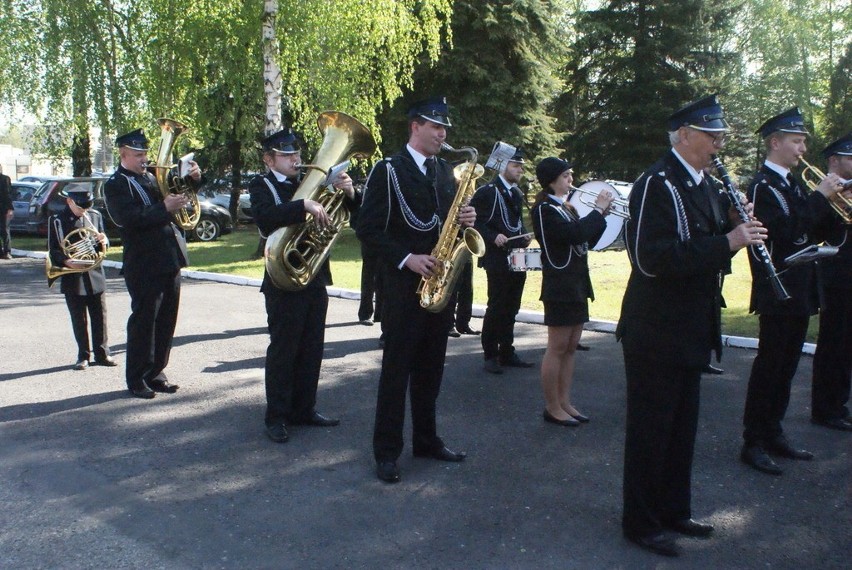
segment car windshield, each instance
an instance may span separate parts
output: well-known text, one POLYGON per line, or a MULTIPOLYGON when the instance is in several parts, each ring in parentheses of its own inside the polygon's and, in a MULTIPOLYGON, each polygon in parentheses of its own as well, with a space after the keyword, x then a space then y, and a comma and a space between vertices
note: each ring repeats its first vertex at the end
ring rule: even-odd
POLYGON ((29 202, 31 200, 33 192, 31 188, 23 187, 16 187, 15 190, 14 201, 25 201, 29 202))

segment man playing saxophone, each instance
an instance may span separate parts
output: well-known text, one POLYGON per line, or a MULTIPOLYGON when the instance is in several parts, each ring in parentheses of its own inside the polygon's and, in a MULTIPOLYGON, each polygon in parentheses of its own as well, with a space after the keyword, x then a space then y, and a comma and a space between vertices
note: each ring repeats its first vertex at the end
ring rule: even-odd
MULTIPOLYGON (((267 404, 265 415, 266 434, 273 441, 283 443, 289 440, 288 425, 337 426, 340 420, 325 417, 314 409, 321 366, 328 299, 326 287, 333 282, 327 258, 316 275, 303 289, 285 290, 276 286, 267 270, 260 291, 264 294, 270 338, 265 365, 265 385, 267 404)), ((301 153, 299 137, 288 127, 262 140, 263 159, 269 171, 265 176, 253 178, 249 186, 253 216, 262 235, 268 236, 280 228, 306 223, 308 213, 319 226, 327 226, 332 222, 322 204, 312 199, 293 199, 301 179, 301 153)), ((343 172, 334 184, 335 188, 345 192, 344 206, 352 213, 360 205, 360 195, 355 191, 351 178, 343 172)))
MULTIPOLYGON (((123 245, 123 273, 131 302, 131 313, 127 325, 126 380, 128 388, 134 396, 145 399, 155 398, 156 392, 175 393, 179 387, 169 382, 163 372, 168 363, 178 313, 181 281, 180 269, 188 264, 188 259, 184 234, 174 225, 173 214, 188 205, 189 199, 183 194, 169 194, 164 197, 154 178, 148 171, 148 140, 141 128, 116 138, 115 143, 119 150, 120 166, 105 183, 104 195, 109 214, 118 226, 123 245)), ((194 186, 201 182, 201 171, 196 163, 191 162, 187 177, 194 186)))
MULTIPOLYGON (((451 165, 436 157, 451 125, 445 98, 437 97, 415 103, 408 111, 409 140, 407 146, 396 154, 377 163, 369 176, 356 230, 365 250, 377 256, 384 272, 386 296, 382 319, 385 327, 385 343, 378 392, 373 444, 378 479, 393 484, 401 479, 396 461, 402 452, 406 394, 410 385, 414 456, 454 462, 462 461, 466 454, 450 451, 436 432, 436 403, 442 380, 447 343, 447 334, 452 318, 452 303, 436 313, 423 308, 417 291, 422 279, 437 273, 441 261, 431 254, 454 201, 456 183, 451 165)), ((471 228, 476 218, 474 207, 465 206, 458 208, 458 223, 471 228)))
MULTIPOLYGON (((70 185, 60 193, 66 199, 66 207, 62 212, 52 215, 48 222, 48 254, 54 267, 69 269, 60 273, 60 290, 64 295, 70 316, 73 332, 78 348, 75 370, 84 370, 88 367, 90 356, 94 352, 94 364, 105 366, 117 366, 110 355, 106 322, 107 311, 105 297, 106 279, 103 267, 99 265, 86 271, 86 265, 70 256, 63 246, 66 236, 81 228, 90 228, 94 237, 82 237, 95 241, 91 247, 102 253, 108 246, 101 213, 91 208, 93 204, 93 195, 90 187, 72 189, 70 185), (91 320, 92 351, 90 352, 88 328, 91 320)), ((50 276, 48 282, 52 284, 50 276)))

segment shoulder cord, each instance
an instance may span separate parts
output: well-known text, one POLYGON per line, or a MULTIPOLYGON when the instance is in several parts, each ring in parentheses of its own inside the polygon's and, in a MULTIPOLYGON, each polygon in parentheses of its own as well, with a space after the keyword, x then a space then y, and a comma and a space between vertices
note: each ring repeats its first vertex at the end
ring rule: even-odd
MULTIPOLYGON (((495 185, 495 189, 497 198, 497 203, 499 204, 500 212, 503 224, 510 232, 515 233, 519 232, 522 227, 521 217, 519 215, 518 222, 514 225, 510 224, 508 216, 508 208, 502 192, 495 185)), ((510 188, 509 190, 510 194, 512 192, 510 188)))
MULTIPOLYGON (((677 228, 677 232, 681 242, 685 243, 689 241, 691 237, 689 231, 688 220, 682 200, 678 191, 665 176, 665 171, 658 172, 670 192, 676 214, 677 228)), ((641 232, 641 225, 644 213, 645 202, 648 194, 648 186, 652 177, 649 176, 646 180, 645 187, 642 196, 639 215, 637 220, 636 241, 631 250, 629 243, 628 231, 625 234, 625 241, 627 245, 628 255, 642 274, 648 277, 656 277, 656 275, 650 273, 643 268, 639 259, 638 248, 641 232)))
POLYGON ((406 202, 400 188, 398 180, 394 169, 391 164, 389 159, 387 159, 388 182, 388 186, 393 188, 397 198, 404 219, 407 225, 416 231, 427 232, 440 225, 440 219, 436 211, 428 222, 424 222, 417 217, 406 202))
POLYGON ((572 245, 569 249, 569 254, 565 264, 559 265, 554 263, 549 252, 546 240, 546 233, 544 230, 544 224, 541 212, 544 207, 550 207, 554 209, 565 219, 570 222, 575 221, 569 212, 563 208, 555 206, 551 204, 542 204, 539 208, 539 226, 541 227, 542 241, 542 247, 548 262, 555 269, 560 270, 565 268, 571 263, 574 253, 580 256, 588 254, 588 243, 584 243, 580 245, 572 245))

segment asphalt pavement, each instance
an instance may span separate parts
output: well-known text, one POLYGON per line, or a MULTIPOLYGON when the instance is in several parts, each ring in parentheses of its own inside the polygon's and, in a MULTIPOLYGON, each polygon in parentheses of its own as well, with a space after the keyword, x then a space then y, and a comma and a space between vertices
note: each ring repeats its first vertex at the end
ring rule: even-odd
MULTIPOLYGON (((538 368, 510 370, 501 376, 484 374, 478 337, 450 338, 443 387, 438 403, 439 433, 452 449, 468 451, 467 461, 453 465, 412 457, 408 444, 400 460, 402 483, 388 486, 375 479, 370 437, 381 356, 378 327, 357 324, 355 299, 331 299, 317 410, 342 420, 337 428, 295 427, 287 444, 274 444, 263 435, 263 368, 268 339, 263 298, 255 286, 184 279, 179 320, 167 375, 181 390, 146 401, 131 397, 125 388, 123 370, 129 298, 118 271, 108 269, 108 333, 119 367, 72 371, 76 353, 63 296, 46 287, 42 260, 18 258, 0 264, 0 568, 126 568, 130 569, 311 568, 848 568, 852 544, 852 436, 809 424, 811 357, 801 358, 784 427, 792 441, 817 455, 811 463, 780 460, 785 475, 772 478, 738 462, 743 402, 753 351, 727 347, 722 363, 725 375, 705 377, 693 475, 693 515, 716 525, 715 537, 708 540, 681 538, 682 557, 668 560, 643 551, 621 538, 620 526, 625 394, 622 352, 611 334, 587 331, 582 341, 592 349, 578 354, 573 402, 592 422, 574 429, 543 423, 538 368)), ((523 358, 540 363, 547 333, 541 325, 521 323, 516 327, 517 347, 523 358)))

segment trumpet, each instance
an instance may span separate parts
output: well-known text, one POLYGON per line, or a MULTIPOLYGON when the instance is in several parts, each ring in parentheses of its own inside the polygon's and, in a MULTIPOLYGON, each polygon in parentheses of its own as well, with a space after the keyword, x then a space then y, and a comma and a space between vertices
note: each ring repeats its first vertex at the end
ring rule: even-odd
MULTIPOLYGON (((852 201, 841 194, 852 187, 852 180, 841 180, 842 187, 841 191, 834 194, 828 199, 831 206, 841 218, 845 224, 852 224, 852 201)), ((801 174, 802 179, 806 186, 811 192, 815 191, 819 185, 826 176, 821 170, 807 162, 803 157, 799 157, 799 161, 803 163, 805 167, 801 174)))
MULTIPOLYGON (((627 200, 616 197, 610 205, 607 215, 613 215, 622 218, 626 220, 630 219, 629 208, 629 204, 627 200)), ((595 201, 598 196, 600 191, 592 190, 581 187, 576 187, 572 185, 570 191, 580 193, 579 201, 585 205, 593 209, 596 207, 595 201)))

